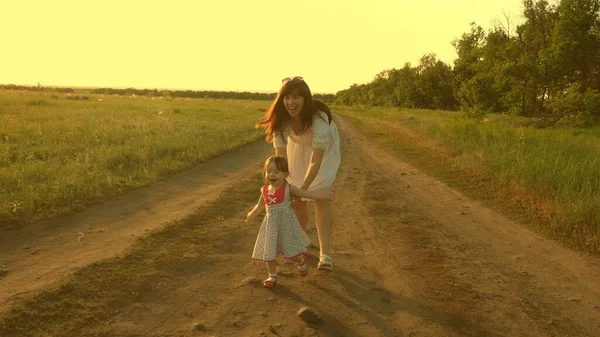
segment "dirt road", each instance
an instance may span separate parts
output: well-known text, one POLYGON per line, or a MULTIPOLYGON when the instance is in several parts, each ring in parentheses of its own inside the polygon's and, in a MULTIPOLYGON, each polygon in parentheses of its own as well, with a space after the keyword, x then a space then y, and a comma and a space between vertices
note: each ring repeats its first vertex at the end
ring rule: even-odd
MULTIPOLYGON (((335 188, 334 272, 315 271, 317 249, 311 249, 309 277, 300 279, 292 264, 281 261, 279 285, 273 290, 264 289, 259 284, 265 273, 265 267, 249 258, 259 224, 243 225, 239 219, 228 219, 206 227, 206 239, 215 242, 210 251, 200 251, 192 264, 153 287, 153 296, 138 300, 104 321, 82 330, 82 335, 125 336, 415 336, 600 336, 600 261, 570 251, 464 196, 382 150, 345 119, 338 116, 337 121, 341 131, 343 161, 335 188), (323 314, 321 323, 309 327, 295 315, 300 306, 311 306, 323 314)), ((160 227, 164 222, 186 214, 243 176, 255 174, 260 170, 260 163, 270 152, 269 147, 260 142, 225 155, 173 179, 145 188, 76 216, 29 228, 19 233, 3 234, 0 240, 0 264, 5 264, 10 272, 0 280, 0 314, 14 304, 66 277, 79 267, 121 251, 149 229, 160 227)), ((316 232, 313 228, 308 233, 316 243, 316 232)))

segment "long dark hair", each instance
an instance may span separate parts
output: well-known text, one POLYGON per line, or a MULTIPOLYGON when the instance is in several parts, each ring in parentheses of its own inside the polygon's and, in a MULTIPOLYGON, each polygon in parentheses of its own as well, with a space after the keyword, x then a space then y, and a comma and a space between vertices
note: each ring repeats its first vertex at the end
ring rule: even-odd
POLYGON ((284 106, 283 101, 284 96, 294 93, 296 93, 304 97, 304 104, 300 115, 300 119, 303 132, 307 131, 312 125, 313 121, 313 116, 322 111, 327 115, 328 119, 327 123, 331 123, 332 117, 330 109, 326 104, 319 100, 313 99, 310 89, 304 80, 295 78, 283 84, 275 99, 259 123, 256 124, 256 128, 265 128, 266 140, 269 142, 273 140, 273 136, 276 131, 281 136, 283 128, 289 123, 290 117, 284 106))

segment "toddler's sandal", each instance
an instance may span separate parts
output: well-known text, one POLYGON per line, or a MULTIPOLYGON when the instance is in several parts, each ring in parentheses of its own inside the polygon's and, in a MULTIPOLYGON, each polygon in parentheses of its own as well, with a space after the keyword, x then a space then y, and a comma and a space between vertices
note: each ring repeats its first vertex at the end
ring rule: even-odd
POLYGON ((308 265, 307 264, 307 260, 306 256, 303 256, 303 261, 301 264, 297 264, 297 268, 301 277, 305 277, 308 275, 309 271, 308 265), (304 266, 305 266, 304 270, 303 270, 300 268, 304 266))
POLYGON ((270 275, 264 282, 263 280, 263 287, 268 288, 270 289, 275 287, 277 282, 277 276, 270 275))

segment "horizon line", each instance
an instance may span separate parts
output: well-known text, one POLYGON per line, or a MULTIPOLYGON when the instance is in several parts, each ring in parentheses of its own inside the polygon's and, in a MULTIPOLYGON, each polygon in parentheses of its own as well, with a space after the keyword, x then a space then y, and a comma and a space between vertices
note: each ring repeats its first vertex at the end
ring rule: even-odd
MULTIPOLYGON (((247 92, 251 93, 268 94, 277 94, 277 91, 252 91, 246 90, 242 91, 238 90, 225 90, 207 89, 203 89, 175 88, 164 88, 138 87, 106 86, 80 86, 58 85, 40 85, 40 87, 53 88, 61 88, 84 89, 115 89, 122 90, 126 89, 145 90, 156 90, 160 91, 164 90, 173 91, 197 91, 232 92, 240 93, 247 92)), ((37 87, 37 85, 22 84, 10 83, 0 83, 0 85, 10 85, 30 87, 37 87)), ((335 95, 336 93, 313 92, 313 94, 324 95, 335 95)))

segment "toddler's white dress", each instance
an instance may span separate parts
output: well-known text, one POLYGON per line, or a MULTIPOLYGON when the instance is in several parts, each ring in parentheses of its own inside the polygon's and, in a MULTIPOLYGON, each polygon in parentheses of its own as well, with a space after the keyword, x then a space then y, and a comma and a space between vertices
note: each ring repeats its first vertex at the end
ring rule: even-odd
POLYGON ((265 262, 270 261, 274 261, 279 253, 283 254, 286 258, 292 258, 306 253, 311 241, 300 226, 297 218, 291 206, 291 200, 289 190, 289 184, 285 183, 275 191, 269 192, 267 186, 261 187, 261 193, 264 199, 266 206, 266 213, 259 231, 252 255, 253 259, 265 262))

